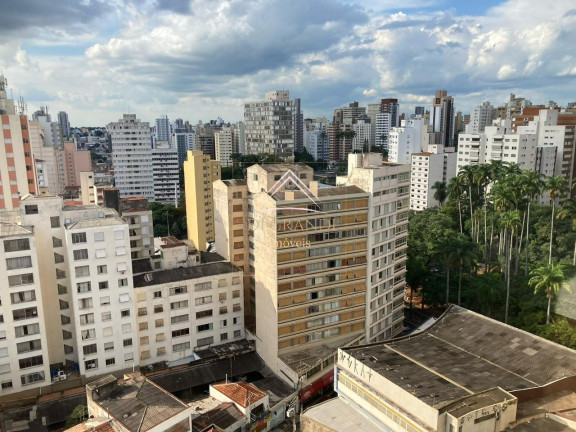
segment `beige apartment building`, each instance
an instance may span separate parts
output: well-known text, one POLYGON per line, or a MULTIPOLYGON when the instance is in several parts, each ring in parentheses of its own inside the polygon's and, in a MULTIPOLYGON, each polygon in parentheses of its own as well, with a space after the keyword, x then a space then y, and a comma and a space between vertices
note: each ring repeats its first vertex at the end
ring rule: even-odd
POLYGON ((212 186, 213 182, 221 178, 221 167, 219 161, 211 160, 209 155, 205 155, 202 151, 196 150, 189 150, 187 153, 187 159, 183 164, 185 183, 186 209, 187 219, 188 239, 192 240, 199 251, 206 251, 209 243, 215 241, 214 226, 213 191, 212 186))
POLYGON ((217 226, 216 247, 233 258, 242 258, 250 271, 248 291, 255 318, 255 332, 257 351, 272 369, 286 380, 295 383, 313 380, 331 368, 334 349, 365 336, 366 298, 366 275, 368 194, 357 186, 321 187, 313 180, 313 169, 303 164, 267 164, 248 167, 246 186, 241 182, 218 182, 216 186, 215 205, 217 226), (241 230, 248 230, 247 243, 241 230))

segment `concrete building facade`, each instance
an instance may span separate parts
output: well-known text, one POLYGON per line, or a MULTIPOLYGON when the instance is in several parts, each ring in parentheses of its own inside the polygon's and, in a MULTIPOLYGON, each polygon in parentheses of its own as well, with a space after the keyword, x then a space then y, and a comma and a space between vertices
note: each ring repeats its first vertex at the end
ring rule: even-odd
POLYGON ((152 202, 154 198, 154 183, 152 157, 152 150, 150 136, 150 128, 148 122, 142 122, 133 114, 124 114, 121 120, 107 124, 107 130, 112 142, 112 158, 115 177, 115 185, 120 191, 121 197, 144 196, 152 202))
POLYGON ((207 243, 215 241, 214 226, 213 193, 213 182, 221 178, 221 169, 220 162, 211 160, 209 156, 198 150, 187 151, 187 159, 184 163, 184 171, 188 238, 193 241, 198 250, 203 251, 207 249, 207 243))

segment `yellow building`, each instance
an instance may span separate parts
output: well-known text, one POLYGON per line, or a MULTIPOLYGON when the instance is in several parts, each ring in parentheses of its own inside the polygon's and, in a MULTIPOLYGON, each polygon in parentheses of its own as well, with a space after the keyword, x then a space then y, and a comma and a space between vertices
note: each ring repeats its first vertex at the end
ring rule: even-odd
POLYGON ((198 250, 203 251, 207 250, 207 243, 215 241, 214 228, 213 189, 212 183, 221 178, 221 167, 219 161, 211 160, 209 156, 198 150, 187 151, 187 160, 183 163, 184 173, 188 239, 193 241, 198 250))

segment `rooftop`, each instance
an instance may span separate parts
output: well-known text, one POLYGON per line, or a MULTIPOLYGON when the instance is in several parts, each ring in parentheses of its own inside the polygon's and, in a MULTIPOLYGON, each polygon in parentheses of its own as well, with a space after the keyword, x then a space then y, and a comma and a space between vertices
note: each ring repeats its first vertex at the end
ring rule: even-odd
POLYGON ((188 267, 184 267, 151 272, 134 276, 134 287, 137 288, 157 285, 162 284, 212 276, 229 273, 242 272, 239 268, 227 262, 214 262, 188 267))
POLYGON ((498 387, 510 391, 541 386, 564 377, 576 375, 576 352, 547 340, 457 306, 453 305, 435 323, 424 332, 383 343, 342 349, 354 358, 428 404, 440 408, 448 405, 456 399, 498 387))
POLYGON ((332 431, 337 432, 362 431, 363 432, 381 432, 383 429, 373 423, 356 409, 351 407, 341 398, 335 398, 315 405, 305 410, 302 414, 301 421, 307 418, 328 428, 332 431))
MULTIPOLYGON (((131 431, 139 431, 143 432, 152 429, 177 414, 188 408, 186 404, 142 376, 133 376, 123 382, 119 382, 116 388, 107 396, 96 402, 102 407, 108 411, 114 419, 125 425, 131 431)), ((96 388, 101 379, 86 386, 90 388, 96 388)))
MULTIPOLYGON (((193 419, 193 431, 204 431, 206 427, 213 425, 225 430, 243 418, 243 414, 239 411, 233 403, 229 402, 225 403, 218 403, 218 405, 212 409, 201 414, 197 417, 193 419)), ((206 398, 210 400, 214 398, 206 398)), ((193 405, 197 403, 193 401, 193 405)))
POLYGON ((4 237, 5 236, 17 236, 15 235, 21 236, 32 235, 33 233, 32 229, 27 228, 11 223, 0 223, 0 236, 4 237))
POLYGON ((274 163, 270 164, 260 164, 259 166, 263 169, 268 172, 284 172, 290 170, 297 169, 301 169, 312 170, 314 169, 305 164, 301 163, 289 164, 274 163))
POLYGON ((229 179, 227 180, 221 180, 228 186, 243 186, 247 185, 247 180, 245 179, 229 179))
POLYGON ((126 225, 126 222, 119 217, 113 216, 114 217, 98 218, 77 221, 66 225, 66 229, 86 229, 90 228, 107 226, 126 225))
POLYGON ((242 381, 236 382, 227 382, 214 384, 211 386, 226 396, 235 403, 245 408, 257 401, 265 397, 266 393, 262 391, 252 384, 242 381))

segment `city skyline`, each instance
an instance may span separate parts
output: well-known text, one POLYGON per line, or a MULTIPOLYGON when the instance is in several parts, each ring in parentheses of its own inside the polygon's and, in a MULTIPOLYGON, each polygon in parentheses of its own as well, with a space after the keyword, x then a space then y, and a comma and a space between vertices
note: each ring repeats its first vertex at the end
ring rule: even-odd
POLYGON ((212 3, 171 0, 150 1, 136 7, 124 2, 82 2, 70 0, 51 5, 35 0, 4 4, 0 16, 0 64, 15 99, 22 95, 28 104, 28 114, 46 104, 52 113, 68 111, 72 125, 102 126, 128 113, 136 113, 141 120, 151 122, 162 115, 185 118, 194 123, 220 117, 232 122, 242 120, 243 102, 260 99, 266 90, 288 89, 294 97, 301 98, 305 117, 329 116, 332 110, 349 102, 372 103, 387 97, 399 98, 401 112, 412 112, 415 105, 430 107, 434 89, 446 89, 454 97, 456 110, 467 112, 487 99, 498 106, 513 92, 536 103, 546 103, 551 99, 563 105, 575 98, 566 89, 575 87, 576 59, 570 55, 570 42, 576 32, 576 13, 568 0, 547 5, 531 0, 490 1, 471 5, 453 1, 409 1, 399 9, 393 2, 308 0, 294 5, 272 0, 257 2, 220 2, 216 8, 212 3))

